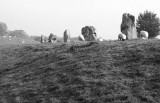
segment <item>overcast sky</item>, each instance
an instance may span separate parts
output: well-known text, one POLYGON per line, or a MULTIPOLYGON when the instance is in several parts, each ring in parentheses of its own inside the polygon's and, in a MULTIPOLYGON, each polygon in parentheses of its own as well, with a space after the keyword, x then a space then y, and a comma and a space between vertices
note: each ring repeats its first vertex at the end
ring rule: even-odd
POLYGON ((22 30, 26 31, 28 35, 44 35, 49 36, 50 33, 52 33, 62 37, 65 29, 69 29, 72 37, 75 37, 81 34, 81 28, 87 25, 89 26, 93 26, 97 29, 97 33, 99 37, 102 37, 106 39, 117 39, 118 32, 119 34, 120 32, 120 26, 122 19, 122 14, 125 13, 130 13, 136 17, 137 20, 137 18, 139 13, 143 13, 146 10, 152 11, 152 12, 156 13, 159 18, 160 16, 160 0, 0 0, 0 22, 3 22, 7 24, 9 30, 16 30, 14 29, 22 30))

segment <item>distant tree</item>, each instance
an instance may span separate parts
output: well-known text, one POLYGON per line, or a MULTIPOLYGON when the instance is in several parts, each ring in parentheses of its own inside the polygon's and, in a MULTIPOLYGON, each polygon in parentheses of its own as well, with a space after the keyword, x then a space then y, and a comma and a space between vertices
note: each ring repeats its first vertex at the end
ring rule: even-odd
POLYGON ((8 29, 6 24, 2 22, 0 22, 0 36, 3 36, 7 34, 7 31, 8 29))
POLYGON ((160 19, 156 16, 158 15, 154 13, 147 10, 145 11, 143 12, 145 13, 140 13, 137 20, 137 31, 139 34, 141 30, 147 31, 149 34, 149 38, 152 38, 157 36, 158 34, 159 36, 160 27, 159 29, 160 23, 160 19))
POLYGON ((9 33, 7 33, 11 36, 14 36, 22 38, 28 38, 29 37, 27 33, 23 30, 15 30, 13 31, 9 31, 9 33))

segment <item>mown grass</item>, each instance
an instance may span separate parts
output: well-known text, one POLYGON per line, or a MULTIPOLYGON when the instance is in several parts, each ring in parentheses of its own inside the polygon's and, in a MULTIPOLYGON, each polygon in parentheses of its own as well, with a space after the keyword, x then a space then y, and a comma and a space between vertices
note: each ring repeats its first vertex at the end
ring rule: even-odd
POLYGON ((40 43, 30 38, 24 38, 16 37, 6 36, 2 37, 4 36, 0 36, 0 46, 12 45, 16 45, 27 44, 31 44, 40 43))
POLYGON ((160 40, 149 39, 149 40, 116 41, 95 42, 71 43, 65 44, 61 43, 55 44, 32 44, 18 45, 10 47, 1 48, 0 51, 0 102, 3 103, 159 103, 160 101, 160 40))

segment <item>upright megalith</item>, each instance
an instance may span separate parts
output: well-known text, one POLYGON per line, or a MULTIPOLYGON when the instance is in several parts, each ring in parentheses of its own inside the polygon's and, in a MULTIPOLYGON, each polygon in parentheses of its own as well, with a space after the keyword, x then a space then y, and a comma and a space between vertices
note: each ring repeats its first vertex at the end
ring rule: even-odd
POLYGON ((44 43, 44 37, 45 36, 41 35, 41 39, 40 42, 43 43, 44 43))
POLYGON ((57 36, 51 33, 50 34, 48 38, 48 42, 52 43, 56 43, 57 41, 57 36))
POLYGON ((95 30, 94 26, 86 26, 82 28, 81 33, 83 36, 86 42, 87 41, 93 41, 97 40, 96 28, 95 30))
POLYGON ((126 35, 126 39, 128 40, 132 39, 136 39, 137 37, 137 32, 135 24, 135 17, 132 15, 128 13, 124 13, 122 16, 121 31, 122 33, 126 35))
POLYGON ((67 28, 64 32, 63 36, 64 42, 69 42, 70 40, 70 32, 67 28))

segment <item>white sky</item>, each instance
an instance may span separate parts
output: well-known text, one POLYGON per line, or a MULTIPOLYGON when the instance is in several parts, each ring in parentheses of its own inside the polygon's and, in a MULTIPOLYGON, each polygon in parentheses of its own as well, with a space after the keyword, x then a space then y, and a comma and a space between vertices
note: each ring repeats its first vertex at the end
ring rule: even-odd
POLYGON ((136 17, 136 20, 139 13, 143 13, 146 10, 152 11, 152 12, 156 13, 159 18, 160 16, 160 0, 0 0, 0 22, 3 22, 7 24, 9 30, 14 30, 16 29, 21 30, 19 29, 26 31, 28 35, 38 35, 40 36, 42 34, 47 36, 51 33, 55 34, 61 37, 63 36, 63 33, 65 29, 69 29, 72 37, 75 37, 81 34, 81 28, 87 25, 89 26, 93 26, 97 29, 97 33, 99 37, 102 37, 106 39, 117 39, 118 32, 119 34, 120 32, 120 26, 122 18, 122 14, 125 13, 130 13, 136 17))

